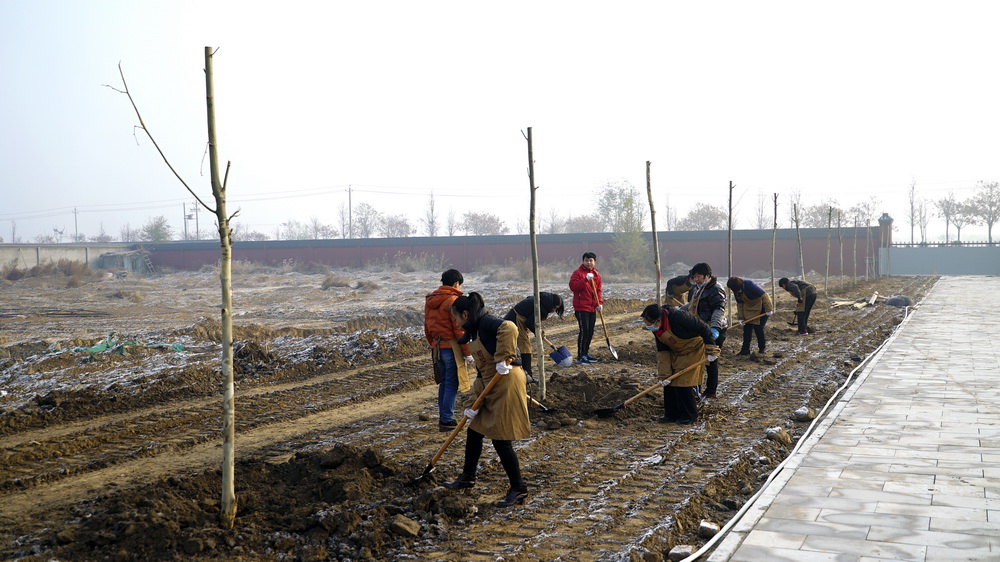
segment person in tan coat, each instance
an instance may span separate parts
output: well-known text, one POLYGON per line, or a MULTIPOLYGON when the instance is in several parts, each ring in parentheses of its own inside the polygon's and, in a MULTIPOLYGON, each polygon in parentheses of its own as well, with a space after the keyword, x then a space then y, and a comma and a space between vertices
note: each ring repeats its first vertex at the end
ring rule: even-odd
POLYGON ((488 314, 480 294, 473 292, 455 299, 451 310, 470 340, 468 345, 479 374, 472 386, 473 397, 465 409, 465 415, 470 421, 468 426, 463 471, 456 481, 443 483, 445 487, 452 489, 465 489, 474 487, 478 463, 482 452, 484 437, 490 437, 510 483, 510 490, 504 498, 495 504, 500 508, 524 503, 527 496, 527 487, 523 481, 517 456, 511 441, 530 438, 530 427, 526 391, 526 375, 520 364, 519 351, 517 347, 518 329, 513 322, 488 314), (486 396, 478 410, 470 410, 473 403, 494 377, 502 377, 486 396))
POLYGON ((651 304, 644 309, 641 315, 644 328, 652 332, 656 342, 658 376, 664 386, 664 415, 658 421, 663 423, 675 422, 682 425, 692 423, 697 420, 697 387, 703 382, 706 370, 704 366, 671 381, 666 380, 669 376, 702 360, 712 361, 717 358, 720 350, 708 325, 688 312, 674 307, 651 304))
POLYGON ((759 353, 763 354, 766 350, 765 327, 767 320, 773 312, 773 305, 770 297, 764 289, 749 279, 734 276, 727 279, 727 286, 731 291, 737 303, 737 316, 739 320, 737 324, 743 327, 743 341, 739 356, 749 356, 752 337, 756 335, 759 353))

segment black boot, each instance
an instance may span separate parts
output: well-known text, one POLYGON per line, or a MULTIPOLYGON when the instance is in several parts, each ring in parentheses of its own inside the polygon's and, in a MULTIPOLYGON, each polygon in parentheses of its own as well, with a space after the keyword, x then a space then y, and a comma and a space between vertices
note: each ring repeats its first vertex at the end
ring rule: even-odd
POLYGON ((447 482, 443 483, 443 486, 450 489, 465 489, 472 488, 475 484, 475 476, 469 476, 463 472, 455 481, 447 482))
POLYGON ((520 488, 511 488, 505 498, 495 503, 496 507, 506 508, 515 505, 522 504, 525 502, 527 495, 527 486, 523 486, 520 488))

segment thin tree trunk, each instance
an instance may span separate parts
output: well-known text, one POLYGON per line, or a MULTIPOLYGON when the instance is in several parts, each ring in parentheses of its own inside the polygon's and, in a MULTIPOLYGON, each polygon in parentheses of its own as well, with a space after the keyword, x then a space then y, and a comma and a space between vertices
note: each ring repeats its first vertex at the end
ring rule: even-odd
POLYGON ((857 228, 858 228, 857 219, 855 219, 854 229, 853 246, 853 262, 854 266, 853 277, 853 282, 856 286, 858 280, 857 267, 857 228))
POLYGON ((662 280, 657 232, 655 218, 655 208, 652 197, 650 172, 651 162, 646 160, 646 173, 647 193, 650 210, 650 216, 654 257, 654 266, 656 270, 656 301, 658 306, 662 304, 663 300, 662 289, 662 280))
POLYGON ((534 346, 536 350, 537 363, 539 400, 546 400, 546 380, 544 366, 545 352, 546 348, 543 344, 543 334, 541 320, 538 254, 536 236, 536 188, 534 178, 533 159, 532 128, 528 126, 526 135, 528 151, 528 167, 530 198, 530 215, 529 224, 531 247, 533 282, 535 338, 534 346))
MULTIPOLYGON (((728 268, 728 277, 733 277, 733 204, 732 200, 734 187, 733 181, 729 181, 728 216, 728 246, 727 250, 728 268)), ((728 296, 728 300, 726 308, 727 326, 732 324, 733 309, 735 308, 732 304, 735 298, 731 291, 727 291, 728 296)))
POLYGON ((226 207, 225 185, 220 181, 218 162, 218 149, 216 141, 212 55, 212 47, 205 46, 205 63, 209 157, 212 189, 216 202, 216 215, 218 220, 221 250, 220 267, 220 278, 222 293, 221 328, 222 334, 222 373, 224 381, 223 414, 223 450, 221 508, 220 517, 223 528, 229 529, 233 527, 235 521, 237 506, 234 488, 235 425, 233 362, 232 288, 231 275, 231 233, 226 207))
POLYGON ((842 213, 838 211, 838 242, 840 265, 839 273, 841 281, 840 288, 841 292, 845 291, 844 283, 845 277, 843 257, 843 240, 841 226, 842 213))
POLYGON ((801 277, 802 281, 806 279, 806 274, 804 264, 803 252, 800 229, 800 223, 798 211, 798 204, 795 204, 793 207, 796 232, 798 244, 798 253, 801 277))
POLYGON ((830 297, 829 272, 829 267, 831 247, 831 241, 832 219, 833 208, 829 206, 828 217, 827 244, 826 253, 825 276, 825 285, 826 295, 829 300, 830 297))
POLYGON ((776 294, 775 272, 776 250, 776 233, 778 225, 778 193, 773 194, 774 212, 774 216, 772 232, 771 257, 771 299, 775 306, 777 305, 776 294))

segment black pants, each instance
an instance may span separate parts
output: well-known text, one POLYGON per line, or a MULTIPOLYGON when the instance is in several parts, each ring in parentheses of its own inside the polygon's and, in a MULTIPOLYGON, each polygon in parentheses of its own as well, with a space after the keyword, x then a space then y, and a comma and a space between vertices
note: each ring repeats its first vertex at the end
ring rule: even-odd
MULTIPOLYGON (((719 376, 718 358, 707 365, 707 379, 704 394, 709 395, 715 394, 717 391, 719 376)), ((716 345, 721 348, 726 338, 726 330, 720 330, 719 335, 716 339, 716 345)))
MULTIPOLYGON (((499 440, 493 439, 492 442, 510 482, 510 487, 517 490, 526 491, 526 487, 523 482, 516 453, 513 448, 511 440, 499 440)), ((467 439, 465 449, 465 458, 463 468, 463 474, 466 480, 474 481, 477 471, 478 463, 482 453, 484 435, 470 428, 467 431, 467 439)))
POLYGON ((597 315, 596 312, 579 311, 575 311, 576 320, 578 320, 579 332, 577 343, 578 351, 578 358, 589 354, 589 350, 594 333, 597 315))
POLYGON ((808 320, 811 310, 815 303, 817 296, 815 292, 812 292, 805 295, 804 300, 804 312, 796 312, 799 333, 806 333, 809 331, 808 326, 808 320))
POLYGON ((697 401, 695 387, 684 387, 666 386, 664 389, 664 415, 668 420, 681 421, 695 421, 697 418, 697 401))
POLYGON ((740 353, 744 354, 748 354, 753 336, 756 335, 759 352, 763 352, 766 348, 765 331, 765 327, 768 317, 765 316, 758 319, 759 324, 743 324, 743 341, 740 353))

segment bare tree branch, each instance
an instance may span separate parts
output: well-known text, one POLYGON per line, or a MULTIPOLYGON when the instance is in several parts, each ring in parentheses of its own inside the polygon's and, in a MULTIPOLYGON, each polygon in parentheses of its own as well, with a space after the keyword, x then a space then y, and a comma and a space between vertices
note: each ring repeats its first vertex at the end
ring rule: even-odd
POLYGON ((124 91, 108 86, 108 87, 125 94, 129 99, 140 123, 139 127, 144 131, 168 167, 175 176, 189 192, 201 205, 212 213, 216 213, 217 211, 204 202, 198 195, 182 178, 169 161, 147 128, 143 120, 136 104, 128 88, 120 62, 118 66, 124 89, 124 91))

